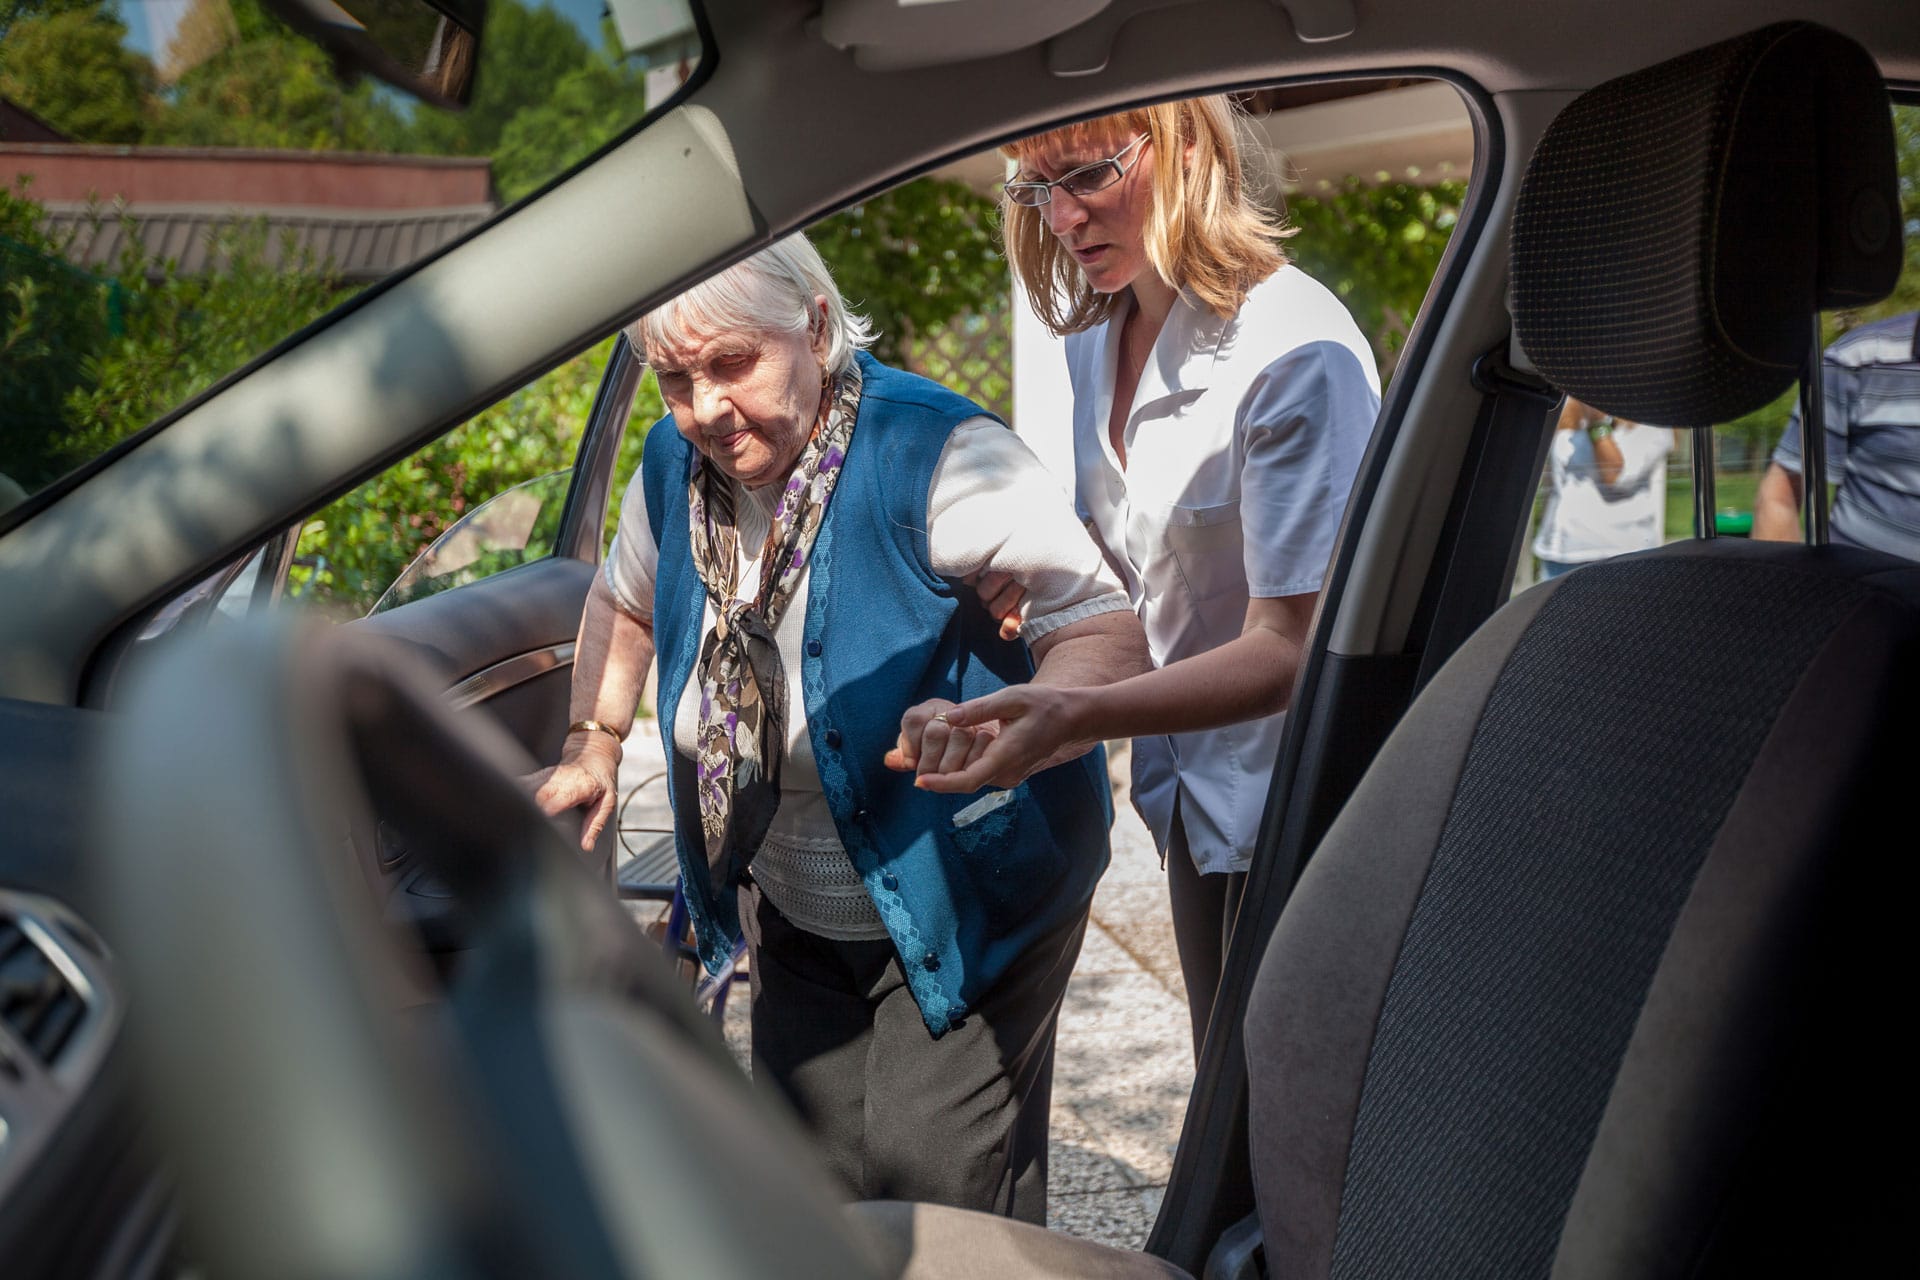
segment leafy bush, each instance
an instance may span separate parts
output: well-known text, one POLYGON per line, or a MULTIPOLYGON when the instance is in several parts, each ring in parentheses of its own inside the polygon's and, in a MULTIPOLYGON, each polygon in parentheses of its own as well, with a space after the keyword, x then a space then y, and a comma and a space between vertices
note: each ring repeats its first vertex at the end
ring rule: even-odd
POLYGON ((808 232, 850 304, 872 318, 878 335, 873 354, 886 363, 898 364, 913 351, 916 343, 967 317, 991 318, 1005 311, 1011 279, 998 242, 996 202, 956 182, 929 178, 910 182, 816 224, 808 232))
POLYGON ((1369 185, 1351 176, 1324 196, 1291 196, 1286 204, 1291 221, 1301 233, 1286 242, 1286 252, 1302 269, 1335 292, 1343 300, 1374 347, 1383 379, 1390 377, 1458 219, 1466 186, 1454 180, 1421 187, 1401 181, 1369 185))
POLYGON ((228 222, 212 231, 212 269, 200 275, 181 275, 174 262, 144 257, 137 237, 129 233, 115 277, 126 296, 123 324, 83 364, 83 383, 68 396, 65 409, 70 449, 87 458, 100 453, 261 354, 355 292, 334 283, 325 264, 300 247, 290 231, 275 241, 262 218, 228 222))
POLYGON ((239 220, 215 231, 214 270, 199 276, 182 276, 172 261, 149 257, 129 227, 121 257, 104 275, 82 271, 65 261, 65 242, 47 232, 45 210, 21 191, 0 193, 0 252, 7 268, 0 304, 0 469, 33 491, 98 455, 329 309, 348 294, 288 237, 273 254, 264 222, 239 220))
POLYGON ((46 485, 85 459, 72 456, 62 413, 65 400, 83 381, 82 362, 107 339, 118 301, 116 282, 79 270, 66 260, 63 241, 45 232, 42 207, 26 198, 24 186, 14 193, 0 187, 0 471, 31 492, 46 485))
MULTIPOLYGON (((527 480, 572 466, 579 440, 614 342, 611 338, 549 372, 320 511, 303 528, 289 577, 288 594, 340 617, 364 614, 414 557, 477 505, 527 480)), ((646 428, 663 413, 650 376, 637 393, 616 470, 616 496, 637 466, 646 428)))

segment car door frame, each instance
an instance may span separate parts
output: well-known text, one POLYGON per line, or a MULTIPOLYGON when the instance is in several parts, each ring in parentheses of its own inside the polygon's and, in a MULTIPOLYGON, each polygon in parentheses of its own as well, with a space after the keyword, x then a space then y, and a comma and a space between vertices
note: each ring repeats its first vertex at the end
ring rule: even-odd
MULTIPOLYGON (((1446 82, 1460 94, 1474 127, 1474 163, 1460 217, 1402 353, 1348 503, 1292 696, 1284 738, 1271 775, 1267 803, 1215 1000, 1215 1016, 1201 1052, 1172 1172, 1145 1249, 1199 1276, 1217 1244, 1254 1213, 1249 1128, 1250 1095, 1243 1025, 1253 981, 1269 937, 1312 851, 1419 689, 1424 659, 1439 638, 1431 610, 1417 611, 1397 652, 1332 653, 1329 621, 1339 613, 1390 463, 1421 387, 1430 379, 1458 377, 1462 371, 1438 366, 1434 358, 1443 323, 1456 306, 1481 243, 1498 230, 1496 215, 1508 162, 1505 132, 1497 106, 1487 91, 1453 70, 1392 70, 1351 73, 1343 78, 1416 77, 1446 82)), ((1512 493, 1482 482, 1498 459, 1526 458, 1534 468, 1545 437, 1515 440, 1478 428, 1463 455, 1447 519, 1422 580, 1421 593, 1461 592, 1501 576, 1506 547, 1489 559, 1478 542, 1488 525, 1502 526, 1512 493)))

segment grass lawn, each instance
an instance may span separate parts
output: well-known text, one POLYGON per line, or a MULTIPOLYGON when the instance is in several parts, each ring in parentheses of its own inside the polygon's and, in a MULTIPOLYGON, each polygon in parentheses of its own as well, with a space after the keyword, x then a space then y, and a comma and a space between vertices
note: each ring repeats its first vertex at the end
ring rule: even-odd
MULTIPOLYGON (((1692 514, 1693 488, 1690 474, 1682 470, 1677 474, 1670 468, 1667 480, 1666 511, 1666 540, 1671 541, 1692 536, 1692 514)), ((1715 477, 1716 509, 1722 513, 1733 512, 1752 513, 1760 474, 1756 471, 1718 473, 1715 477)))

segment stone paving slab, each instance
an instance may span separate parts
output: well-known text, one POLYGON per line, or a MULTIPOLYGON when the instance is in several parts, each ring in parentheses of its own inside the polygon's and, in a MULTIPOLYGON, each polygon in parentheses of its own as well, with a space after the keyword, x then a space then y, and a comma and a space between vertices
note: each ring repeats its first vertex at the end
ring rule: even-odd
MULTIPOLYGON (((1116 823, 1112 833, 1113 861, 1095 897, 1085 942, 1063 1003, 1058 1034, 1049 1165, 1049 1224, 1055 1229, 1124 1248, 1142 1247, 1166 1187, 1193 1078, 1193 1063, 1187 1010, 1173 942, 1165 874, 1148 833, 1126 800, 1126 746, 1110 752, 1115 784, 1116 823)), ((655 722, 641 719, 630 736, 620 773, 623 795, 662 771, 662 750, 655 722)), ((620 821, 636 840, 644 830, 670 826, 663 787, 646 786, 620 810, 620 821)), ((723 1028, 729 1046, 744 1066, 748 1063, 748 991, 743 975, 727 1005, 723 1028)), ((657 907, 636 914, 658 915, 657 907)))

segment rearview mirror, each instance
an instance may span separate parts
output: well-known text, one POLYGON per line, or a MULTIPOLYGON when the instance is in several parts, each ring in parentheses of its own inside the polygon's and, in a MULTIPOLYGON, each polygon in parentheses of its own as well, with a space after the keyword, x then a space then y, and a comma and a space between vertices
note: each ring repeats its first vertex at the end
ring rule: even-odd
POLYGON ((438 107, 463 108, 471 98, 486 0, 264 0, 284 21, 328 50, 344 69, 373 76, 438 107))

